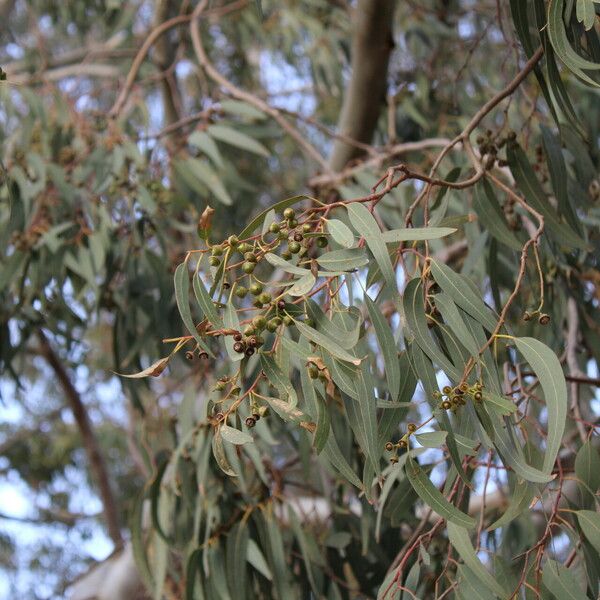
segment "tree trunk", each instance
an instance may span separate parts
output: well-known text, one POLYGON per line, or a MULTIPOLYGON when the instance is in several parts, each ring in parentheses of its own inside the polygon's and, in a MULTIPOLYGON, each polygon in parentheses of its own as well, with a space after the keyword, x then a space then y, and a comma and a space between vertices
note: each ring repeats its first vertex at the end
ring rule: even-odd
MULTIPOLYGON (((351 62, 352 74, 345 94, 338 124, 338 132, 361 143, 370 143, 383 105, 387 87, 387 76, 389 60, 393 45, 392 26, 395 0, 359 0, 354 13, 354 27, 351 62)), ((333 171, 341 171, 349 161, 361 154, 360 149, 339 139, 335 141, 329 164, 333 171)))

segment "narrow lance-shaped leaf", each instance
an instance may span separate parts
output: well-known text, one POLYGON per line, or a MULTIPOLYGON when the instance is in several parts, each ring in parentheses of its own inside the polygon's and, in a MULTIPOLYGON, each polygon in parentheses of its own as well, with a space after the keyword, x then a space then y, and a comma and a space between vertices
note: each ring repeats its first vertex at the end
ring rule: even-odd
POLYGON ((447 236, 456 233, 457 229, 448 227, 422 227, 420 228, 404 228, 387 231, 382 234, 385 242, 389 243, 411 241, 421 241, 439 239, 447 236))
POLYGON ((479 559, 471 542, 467 530, 463 527, 449 521, 447 525, 448 536, 450 542, 460 555, 465 563, 477 577, 481 583, 497 596, 503 600, 511 594, 505 591, 484 566, 479 559))
POLYGON ((369 260, 364 249, 360 248, 351 249, 335 250, 320 255, 317 259, 317 263, 326 270, 335 271, 353 271, 368 264, 369 260))
POLYGON ((272 356, 261 353, 260 356, 261 366, 269 382, 278 389, 286 401, 290 403, 290 408, 294 408, 298 405, 298 400, 296 392, 290 380, 283 372, 272 356))
POLYGON ((234 428, 227 425, 222 425, 219 430, 224 440, 232 444, 237 445, 242 445, 247 443, 251 443, 254 441, 252 436, 247 433, 234 428))
POLYGON ((213 301, 203 283, 197 270, 193 280, 193 287, 196 299, 201 309, 214 328, 223 328, 223 324, 222 320, 218 314, 213 301))
POLYGON ((567 568, 553 560, 549 559, 544 563, 542 575, 542 582, 557 600, 587 600, 588 596, 584 592, 574 574, 567 568))
POLYGON ((395 276, 385 242, 382 237, 382 233, 374 217, 364 205, 360 203, 351 203, 347 207, 349 217, 352 225, 358 234, 363 236, 377 263, 390 290, 395 291, 397 290, 396 280, 395 276))
POLYGON ((210 125, 207 130, 210 136, 218 140, 228 144, 264 157, 268 158, 270 154, 266 147, 255 139, 240 131, 223 125, 210 125))
POLYGON ((585 536, 596 550, 600 554, 600 513, 589 510, 580 510, 576 512, 578 522, 585 536))
POLYGON ((549 474, 552 470, 559 450, 561 446, 566 423, 567 405, 567 390, 566 383, 560 363, 553 351, 541 342, 533 338, 515 338, 515 343, 519 351, 525 358, 536 374, 543 390, 548 414, 548 432, 543 467, 543 471, 549 474))
POLYGON ((296 321, 295 324, 299 332, 311 341, 320 346, 337 358, 351 363, 357 365, 361 364, 361 359, 351 355, 347 351, 342 348, 335 342, 326 336, 312 328, 306 325, 300 321, 296 321))
POLYGON ((371 321, 374 327, 378 342, 384 358, 385 374, 391 398, 394 400, 398 397, 400 386, 400 373, 397 347, 391 330, 389 325, 373 301, 365 294, 365 301, 371 321))
POLYGON ((416 461, 409 456, 406 463, 406 472, 410 482, 416 492, 425 504, 450 523, 455 523, 455 524, 468 529, 474 527, 476 523, 475 519, 465 514, 448 501, 438 489, 434 485, 416 461))
POLYGON ((463 277, 441 262, 432 259, 431 263, 432 273, 434 278, 443 291, 448 293, 455 303, 474 318, 489 331, 494 331, 496 326, 497 320, 492 310, 487 307, 482 299, 476 295, 469 285, 465 282, 463 277))
POLYGON ((174 276, 174 284, 176 301, 180 314, 185 326, 192 335, 194 339, 203 350, 211 355, 212 353, 204 341, 198 333, 192 317, 189 302, 189 275, 187 261, 179 265, 176 270, 174 276))
MULTIPOLYGON (((223 319, 224 326, 228 329, 240 330, 240 325, 236 310, 232 303, 228 302, 225 308, 223 319)), ((242 360, 243 354, 235 351, 233 347, 235 343, 232 335, 224 335, 225 346, 228 354, 229 360, 236 362, 242 360)))

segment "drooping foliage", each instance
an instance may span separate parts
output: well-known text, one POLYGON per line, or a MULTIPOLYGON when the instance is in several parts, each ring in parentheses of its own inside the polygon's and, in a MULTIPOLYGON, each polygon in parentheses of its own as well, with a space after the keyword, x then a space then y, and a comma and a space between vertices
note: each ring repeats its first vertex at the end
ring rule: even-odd
MULTIPOLYGON (((387 98, 372 98, 371 110, 381 115, 371 143, 359 143, 334 128, 346 97, 351 37, 361 18, 342 3, 251 3, 174 5, 160 2, 75 8, 34 5, 41 31, 56 41, 75 28, 81 45, 98 34, 104 41, 63 65, 60 54, 39 68, 30 54, 4 69, 2 116, 6 135, 2 197, 2 358, 5 374, 26 390, 47 384, 49 367, 85 365, 90 386, 100 382, 128 398, 130 418, 114 413, 90 391, 82 395, 122 439, 115 453, 127 466, 107 463, 122 522, 128 521, 139 576, 153 597, 219 598, 596 597, 600 580, 597 446, 599 333, 598 326, 599 81, 598 4, 591 1, 407 2, 395 8, 387 98), (363 155, 335 173, 327 159, 333 141, 357 145, 363 155), (137 493, 116 483, 137 471, 137 493)), ((14 449, 23 447, 20 425, 6 427, 8 469, 51 499, 73 454, 73 428, 65 451, 41 476, 14 449)), ((62 404, 38 415, 58 433, 62 404)), ((27 11, 16 5, 13 18, 22 35, 27 11)), ((105 452, 112 437, 98 433, 105 452)), ((92 487, 103 479, 91 469, 92 487)))

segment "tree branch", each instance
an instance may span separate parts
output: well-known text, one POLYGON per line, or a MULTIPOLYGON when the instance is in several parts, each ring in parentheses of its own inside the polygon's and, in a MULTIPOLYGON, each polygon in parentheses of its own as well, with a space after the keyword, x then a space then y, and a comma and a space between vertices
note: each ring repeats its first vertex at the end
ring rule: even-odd
MULTIPOLYGON (((363 143, 370 143, 380 114, 379 105, 383 103, 386 94, 388 63, 393 46, 392 23, 395 2, 391 0, 359 0, 355 9, 355 25, 352 43, 351 78, 345 94, 338 124, 338 130, 341 135, 363 143)), ((362 151, 354 145, 350 145, 341 138, 335 142, 329 162, 330 168, 334 171, 341 171, 349 161, 360 155, 362 151)))
POLYGON ((40 344, 40 353, 53 370, 63 390, 68 403, 82 436, 84 448, 88 457, 90 467, 99 489, 99 493, 103 504, 103 510, 109 534, 115 545, 119 546, 123 543, 119 523, 117 503, 111 487, 108 471, 97 439, 94 432, 85 406, 69 375, 61 361, 51 346, 44 332, 40 329, 37 333, 40 344))

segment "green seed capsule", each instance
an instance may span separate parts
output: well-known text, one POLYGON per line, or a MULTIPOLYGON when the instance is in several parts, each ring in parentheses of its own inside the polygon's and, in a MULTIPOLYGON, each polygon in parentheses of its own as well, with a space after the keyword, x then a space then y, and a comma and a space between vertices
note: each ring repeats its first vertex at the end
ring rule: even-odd
POLYGON ((270 332, 274 332, 278 330, 279 324, 273 319, 272 319, 268 321, 266 325, 266 329, 270 332))
POLYGON ((287 221, 287 224, 290 229, 297 227, 298 223, 299 222, 295 219, 291 219, 287 221))
POLYGON ((223 254, 223 250, 222 246, 218 245, 220 246, 213 246, 211 250, 212 257, 213 256, 220 256, 223 254))
POLYGON ((254 272, 256 264, 252 262, 244 262, 242 265, 242 269, 245 273, 250 274, 254 272))
POLYGON ((237 247, 239 243, 239 239, 235 235, 231 235, 228 239, 228 242, 231 248, 235 248, 237 247))
POLYGON ((300 243, 295 241, 290 241, 288 247, 289 251, 293 254, 297 254, 301 249, 301 245, 300 243))
POLYGON ((254 327, 251 326, 247 326, 244 330, 243 332, 246 337, 254 335, 256 331, 254 327))
POLYGON ((272 233, 279 233, 280 229, 280 225, 277 223, 273 222, 269 227, 269 231, 272 233))
POLYGON ((318 237, 316 242, 318 247, 321 248, 325 248, 328 244, 328 240, 325 236, 321 236, 319 237, 318 237))
POLYGON ((262 316, 258 316, 254 318, 253 317, 252 324, 257 331, 264 329, 267 323, 266 317, 262 316))
POLYGON ((239 298, 243 298, 247 295, 248 291, 247 287, 241 286, 237 286, 235 290, 235 295, 239 298))
POLYGON ((263 290, 263 288, 262 284, 258 283, 252 283, 250 287, 250 293, 255 296, 257 296, 261 294, 263 290))
POLYGON ((209 262, 210 266, 214 267, 218 267, 219 266, 221 261, 220 260, 217 256, 212 256, 209 258, 209 262))
POLYGON ((288 236, 288 232, 285 228, 284 230, 279 231, 278 235, 278 239, 281 240, 286 240, 288 236))
POLYGON ((317 379, 319 376, 319 371, 317 367, 313 365, 312 365, 308 367, 308 374, 311 379, 317 379))
POLYGON ((263 304, 268 304, 270 301, 271 303, 272 295, 266 292, 262 292, 258 298, 263 304))
POLYGON ((254 252, 250 251, 245 253, 244 256, 245 261, 249 262, 253 262, 255 263, 257 262, 257 258, 254 252))
POLYGON ((305 234, 306 233, 310 232, 312 230, 312 226, 310 224, 306 223, 304 225, 303 223, 302 230, 305 234))
POLYGON ((295 211, 293 208, 289 207, 285 209, 283 213, 284 218, 288 220, 293 219, 295 215, 295 211))
POLYGON ((252 250, 252 246, 250 244, 243 242, 245 243, 240 244, 238 250, 243 254, 247 252, 252 250))

